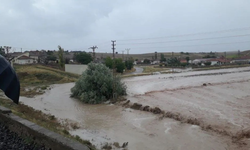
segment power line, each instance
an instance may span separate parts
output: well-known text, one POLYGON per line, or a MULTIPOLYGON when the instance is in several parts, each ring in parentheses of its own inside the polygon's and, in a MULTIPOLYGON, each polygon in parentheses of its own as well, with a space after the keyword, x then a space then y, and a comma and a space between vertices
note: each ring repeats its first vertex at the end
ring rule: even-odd
POLYGON ((250 34, 243 34, 245 35, 240 35, 226 36, 218 37, 204 38, 193 39, 185 40, 181 40, 169 41, 155 42, 149 42, 145 43, 147 42, 139 43, 133 43, 119 44, 120 45, 135 45, 146 44, 150 44, 165 43, 177 42, 192 41, 207 40, 213 39, 217 39, 228 38, 239 37, 250 36, 250 34))
POLYGON ((136 47, 137 49, 141 49, 156 48, 167 48, 182 47, 188 47, 203 46, 207 46, 222 45, 230 44, 245 43, 250 43, 250 41, 244 41, 240 42, 236 42, 224 43, 220 43, 208 44, 194 45, 188 45, 174 46, 159 47, 138 47, 140 48, 136 47))
POLYGON ((246 30, 250 30, 250 27, 246 27, 244 28, 238 28, 225 30, 221 30, 208 32, 203 32, 191 34, 174 35, 170 36, 160 37, 148 38, 132 39, 116 40, 119 41, 127 41, 140 40, 144 40, 159 39, 167 38, 180 37, 190 36, 199 35, 209 34, 218 33, 232 32, 246 30))

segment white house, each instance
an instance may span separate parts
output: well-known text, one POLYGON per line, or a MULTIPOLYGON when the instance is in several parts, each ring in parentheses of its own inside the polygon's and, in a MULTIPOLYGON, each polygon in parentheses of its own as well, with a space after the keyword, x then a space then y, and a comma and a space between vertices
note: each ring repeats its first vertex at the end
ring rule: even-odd
POLYGON ((35 60, 34 59, 24 55, 21 56, 13 60, 13 63, 18 64, 31 64, 35 62, 35 60))

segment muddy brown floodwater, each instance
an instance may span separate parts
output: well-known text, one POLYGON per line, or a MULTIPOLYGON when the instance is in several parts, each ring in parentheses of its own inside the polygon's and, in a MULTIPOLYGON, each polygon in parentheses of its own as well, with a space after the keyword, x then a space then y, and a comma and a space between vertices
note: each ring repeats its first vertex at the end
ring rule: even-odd
MULTIPOLYGON (((21 97, 21 102, 34 108, 53 115, 61 119, 68 119, 69 121, 76 122, 80 125, 80 129, 69 131, 73 135, 77 135, 84 139, 89 140, 100 149, 102 143, 109 142, 119 142, 120 146, 124 142, 128 142, 128 149, 135 150, 231 150, 238 149, 245 150, 250 147, 247 145, 241 145, 232 142, 231 137, 212 132, 202 130, 200 126, 192 125, 184 123, 168 118, 159 119, 159 115, 155 115, 150 113, 110 104, 92 105, 84 104, 74 98, 70 98, 70 90, 74 85, 74 83, 60 84, 52 85, 52 89, 42 95, 31 98, 21 97)), ((250 102, 250 89, 249 84, 250 74, 247 70, 248 68, 241 68, 239 69, 228 69, 212 71, 202 71, 181 73, 172 75, 158 75, 128 78, 124 80, 128 87, 128 94, 127 98, 133 102, 138 102, 144 105, 157 106, 163 110, 180 113, 189 118, 189 116, 201 119, 206 123, 228 131, 234 133, 249 126, 250 102), (204 75, 216 72, 230 72, 230 73, 218 75, 204 75), (194 76, 192 75, 205 74, 201 76, 194 76), (204 82, 208 86, 202 86, 204 82)))

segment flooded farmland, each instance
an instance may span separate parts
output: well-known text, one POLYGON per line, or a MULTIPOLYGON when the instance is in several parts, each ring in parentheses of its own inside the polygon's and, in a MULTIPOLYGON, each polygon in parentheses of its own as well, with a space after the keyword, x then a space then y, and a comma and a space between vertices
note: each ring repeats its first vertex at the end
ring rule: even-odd
POLYGON ((249 141, 247 138, 243 139, 243 144, 238 144, 232 141, 232 136, 243 130, 247 130, 250 123, 250 99, 250 83, 250 68, 244 68, 189 72, 174 74, 167 74, 127 78, 123 80, 126 84, 128 88, 128 95, 127 97, 130 101, 154 107, 158 107, 162 110, 180 114, 184 117, 190 117, 198 119, 201 123, 201 126, 185 123, 169 118, 165 118, 159 119, 161 116, 146 112, 127 108, 117 105, 104 104, 98 105, 88 105, 70 97, 70 90, 74 85, 74 83, 51 85, 52 90, 47 90, 45 94, 31 98, 22 97, 21 102, 34 108, 53 115, 63 120, 67 120, 78 123, 80 127, 79 129, 72 129, 69 133, 79 136, 84 139, 89 140, 99 148, 106 142, 112 143, 117 142, 121 143, 128 142, 128 149, 135 150, 148 149, 165 150, 209 150, 214 149, 218 150, 249 149, 249 141), (230 135, 225 135, 209 130, 207 131, 202 129, 202 125, 209 126, 214 129, 227 132, 230 135))

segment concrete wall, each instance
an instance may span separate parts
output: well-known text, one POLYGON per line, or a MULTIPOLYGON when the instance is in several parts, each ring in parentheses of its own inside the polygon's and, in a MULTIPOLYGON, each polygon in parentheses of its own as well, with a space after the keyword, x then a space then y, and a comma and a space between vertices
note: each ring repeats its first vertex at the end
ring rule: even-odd
POLYGON ((68 72, 77 74, 81 75, 83 71, 85 71, 87 69, 87 65, 83 65, 69 64, 65 64, 65 72, 68 72))
POLYGON ((49 148, 52 150, 88 150, 90 149, 86 146, 82 144, 58 134, 33 123, 29 121, 12 114, 11 110, 8 109, 4 107, 0 106, 0 122, 4 124, 6 126, 12 131, 18 134, 19 136, 24 137, 28 137, 34 140, 34 142, 38 144, 43 145, 47 148, 49 148))

